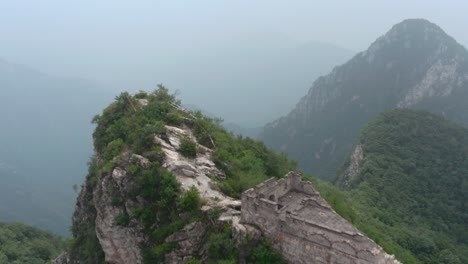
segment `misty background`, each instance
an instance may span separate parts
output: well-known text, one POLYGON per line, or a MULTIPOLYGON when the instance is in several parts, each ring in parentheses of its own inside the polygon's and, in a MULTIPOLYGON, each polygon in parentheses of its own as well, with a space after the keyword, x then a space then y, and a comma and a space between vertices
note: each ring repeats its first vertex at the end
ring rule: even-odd
POLYGON ((26 1, 0 1, 0 118, 2 125, 0 132, 0 221, 22 221, 66 235, 76 195, 72 188, 72 184, 81 184, 86 174, 86 163, 92 153, 92 131, 91 118, 98 113, 121 91, 153 90, 158 83, 164 84, 186 104, 223 118, 238 131, 259 128, 268 122, 288 113, 306 92, 317 77, 327 73, 335 66, 343 63, 362 50, 395 24, 407 18, 425 18, 439 25, 463 45, 468 44, 468 36, 466 32, 468 3, 460 1, 326 1, 165 1, 26 1))

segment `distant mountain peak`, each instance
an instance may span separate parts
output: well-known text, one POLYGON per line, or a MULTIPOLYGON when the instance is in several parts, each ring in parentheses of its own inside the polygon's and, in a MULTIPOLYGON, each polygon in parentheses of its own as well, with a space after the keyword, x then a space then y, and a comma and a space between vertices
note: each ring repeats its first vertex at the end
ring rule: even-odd
POLYGON ((444 30, 437 25, 427 20, 423 19, 407 19, 393 26, 382 38, 390 42, 407 41, 419 41, 423 43, 426 42, 438 41, 451 42, 451 43, 456 42, 453 38, 448 35, 444 30))
POLYGON ((466 49, 450 36, 441 28, 437 25, 425 19, 407 19, 393 26, 387 33, 376 40, 362 55, 366 57, 369 63, 374 62, 374 58, 380 54, 377 53, 391 54, 398 58, 404 58, 414 53, 418 54, 424 52, 426 57, 434 59, 457 56, 460 57, 461 52, 466 55, 466 49), (398 54, 394 53, 398 50, 398 54))
POLYGON ((324 178, 331 178, 343 161, 343 154, 351 151, 352 144, 359 130, 370 120, 382 111, 395 108, 415 108, 428 110, 468 125, 466 102, 468 98, 468 51, 454 39, 444 32, 439 26, 423 19, 409 19, 396 24, 385 34, 379 38, 365 51, 360 53, 344 64, 336 67, 327 75, 317 79, 307 93, 287 116, 268 124, 260 136, 269 146, 279 151, 284 151, 299 161, 300 167, 308 172, 319 174, 324 178))
POLYGON ((413 18, 411 19, 406 19, 399 23, 395 24, 389 32, 409 32, 413 30, 418 31, 423 31, 427 33, 433 33, 444 34, 448 36, 441 27, 440 28, 437 24, 433 23, 426 19, 420 18, 413 18))

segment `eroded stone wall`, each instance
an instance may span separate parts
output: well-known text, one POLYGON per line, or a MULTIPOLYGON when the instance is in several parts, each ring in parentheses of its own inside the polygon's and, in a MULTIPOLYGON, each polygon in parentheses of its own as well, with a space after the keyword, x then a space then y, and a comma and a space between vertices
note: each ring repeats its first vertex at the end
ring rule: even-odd
POLYGON ((258 227, 272 242, 274 247, 291 263, 303 263, 380 264, 400 263, 394 257, 387 254, 373 241, 361 233, 351 224, 337 214, 320 196, 311 183, 302 181, 300 173, 291 172, 282 179, 277 180, 272 178, 243 193, 242 200, 241 222, 258 227))

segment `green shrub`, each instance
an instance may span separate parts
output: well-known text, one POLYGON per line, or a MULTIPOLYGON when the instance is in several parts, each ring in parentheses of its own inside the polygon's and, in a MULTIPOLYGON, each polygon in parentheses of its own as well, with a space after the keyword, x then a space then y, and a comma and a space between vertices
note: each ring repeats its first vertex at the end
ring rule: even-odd
POLYGON ((217 232, 213 232, 209 237, 210 243, 208 249, 208 255, 211 260, 219 261, 225 260, 229 261, 233 261, 237 260, 238 255, 238 251, 234 241, 232 237, 231 226, 227 225, 217 232))
POLYGON ((247 263, 268 264, 272 263, 279 264, 287 264, 287 261, 284 260, 278 252, 272 249, 270 243, 269 243, 265 240, 261 240, 260 243, 253 247, 249 249, 249 255, 247 263))
POLYGON ((181 116, 178 112, 171 112, 167 114, 165 118, 165 122, 167 122, 167 124, 174 126, 178 126, 182 124, 183 122, 183 120, 181 116))
POLYGON ((201 263, 200 260, 196 259, 192 259, 190 260, 189 260, 185 263, 188 264, 200 264, 201 263))
POLYGON ((163 242, 165 238, 179 230, 181 230, 188 222, 182 219, 176 219, 178 220, 174 220, 170 223, 168 223, 154 230, 151 236, 156 242, 163 242))
POLYGON ((139 92, 135 94, 135 98, 138 99, 143 99, 148 97, 148 94, 144 91, 139 91, 139 92))
POLYGON ((107 146, 104 151, 102 155, 104 159, 108 161, 113 159, 115 156, 119 155, 122 150, 124 146, 123 140, 119 138, 118 139, 111 141, 107 146))
POLYGON ((177 243, 163 243, 156 246, 152 249, 147 249, 149 248, 143 249, 144 264, 145 263, 164 263, 165 257, 166 254, 177 248, 177 243))
POLYGON ((193 212, 199 209, 201 205, 201 198, 197 188, 193 185, 191 188, 182 195, 179 201, 179 209, 182 211, 186 211, 193 212))
POLYGON ((181 138, 180 147, 180 152, 183 156, 187 157, 192 158, 196 157, 197 151, 198 151, 196 143, 187 136, 185 136, 181 138))
POLYGON ((117 215, 114 220, 115 220, 116 224, 119 225, 124 226, 128 225, 129 221, 129 217, 125 215, 117 215))
POLYGON ((113 206, 117 206, 122 205, 123 201, 122 201, 121 197, 117 196, 112 196, 111 203, 113 206))
POLYGON ((209 211, 208 211, 207 215, 209 219, 213 220, 218 219, 222 212, 222 209, 217 207, 214 208, 209 211))

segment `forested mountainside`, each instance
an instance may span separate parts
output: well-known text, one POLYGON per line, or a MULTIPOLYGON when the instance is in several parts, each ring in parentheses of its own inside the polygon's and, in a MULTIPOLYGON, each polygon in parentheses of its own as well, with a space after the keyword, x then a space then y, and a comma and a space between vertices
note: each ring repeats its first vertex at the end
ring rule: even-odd
MULTIPOLYGON (((426 112, 411 110, 392 110, 379 115, 362 131, 354 151, 339 177, 335 178, 335 184, 343 189, 357 211, 361 213, 359 227, 368 234, 380 233, 376 241, 384 244, 395 244, 411 252, 420 263, 468 263, 468 230, 467 226, 468 206, 468 130, 442 117, 426 112)), ((412 261, 402 261, 406 263, 416 263, 412 261)))
POLYGON ((105 106, 106 98, 112 99, 101 87, 93 83, 81 80, 52 77, 24 66, 11 63, 0 59, 0 85, 2 93, 0 100, 0 118, 2 125, 0 132, 0 176, 1 180, 0 221, 19 221, 64 235, 69 234, 70 217, 73 211, 73 206, 76 195, 72 188, 72 184, 79 184, 86 171, 86 163, 92 153, 92 125, 89 121, 97 111, 105 106))
POLYGON ((40 230, 36 228, 17 223, 6 223, 0 222, 0 263, 3 264, 41 264, 50 263, 52 259, 58 255, 62 249, 63 243, 62 239, 48 232, 40 230))
POLYGON ((396 108, 408 108, 423 109, 440 114, 457 122, 468 124, 468 51, 434 23, 421 19, 410 19, 397 24, 386 34, 378 39, 365 51, 358 54, 345 64, 334 68, 331 73, 316 80, 309 91, 289 114, 267 125, 259 138, 269 146, 278 151, 285 151, 292 158, 298 161, 299 168, 325 179, 331 179, 351 151, 360 130, 373 118, 384 110, 396 108))

